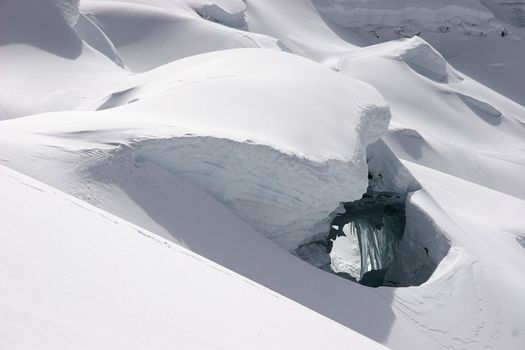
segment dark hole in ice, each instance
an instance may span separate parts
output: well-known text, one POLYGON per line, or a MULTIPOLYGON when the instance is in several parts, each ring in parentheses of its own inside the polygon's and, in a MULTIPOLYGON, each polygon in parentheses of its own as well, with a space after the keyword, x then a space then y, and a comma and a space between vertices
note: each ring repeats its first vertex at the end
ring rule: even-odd
POLYGON ((343 202, 319 224, 317 233, 295 249, 294 253, 303 260, 316 267, 328 272, 369 287, 401 287, 418 286, 428 281, 441 261, 448 253, 450 245, 446 237, 430 215, 412 199, 421 188, 419 184, 381 139, 367 148, 368 180, 368 189, 361 199, 351 202, 343 202))
POLYGON ((331 263, 331 269, 338 274, 343 273, 348 274, 364 285, 375 286, 389 284, 384 279, 385 271, 393 262, 397 252, 399 244, 403 236, 405 225, 405 205, 406 195, 392 192, 376 192, 368 191, 361 199, 353 202, 344 203, 345 212, 336 216, 332 221, 329 235, 331 263), (358 250, 359 256, 354 255, 358 250))
POLYGON ((369 190, 358 201, 343 203, 345 211, 341 214, 337 214, 330 224, 330 230, 326 238, 299 246, 295 252, 299 257, 315 266, 343 277, 370 287, 387 286, 395 286, 397 282, 384 279, 387 270, 393 263, 405 229, 405 206, 406 194, 390 192, 376 192, 369 190))

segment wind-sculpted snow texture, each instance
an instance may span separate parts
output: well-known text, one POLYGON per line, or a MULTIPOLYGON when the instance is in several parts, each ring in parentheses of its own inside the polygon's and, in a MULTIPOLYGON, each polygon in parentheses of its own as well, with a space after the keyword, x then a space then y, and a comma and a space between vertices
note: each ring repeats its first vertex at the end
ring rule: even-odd
POLYGON ((525 160, 524 27, 522 2, 492 0, 430 1, 392 0, 105 0, 4 0, 0 2, 0 207, 0 285, 0 348, 231 348, 348 348, 373 349, 385 346, 395 349, 523 349, 525 345, 525 282, 521 270, 525 263, 525 160), (342 229, 331 255, 318 243, 330 236, 332 219, 344 211, 342 203, 363 203, 380 209, 366 193, 399 193, 399 217, 386 229, 364 214, 342 229), (384 287, 370 288, 322 270, 328 266, 359 281, 381 272, 384 287))

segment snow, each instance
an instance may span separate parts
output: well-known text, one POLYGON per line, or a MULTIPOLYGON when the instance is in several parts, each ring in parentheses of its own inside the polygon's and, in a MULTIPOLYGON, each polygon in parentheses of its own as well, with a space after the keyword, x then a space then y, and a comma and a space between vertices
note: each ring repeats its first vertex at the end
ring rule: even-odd
POLYGON ((245 18, 246 4, 240 0, 224 0, 214 3, 207 1, 196 1, 192 6, 200 16, 206 19, 232 27, 236 28, 243 27, 247 25, 245 18))
POLYGON ((349 344, 365 349, 383 349, 379 344, 239 275, 158 236, 32 179, 1 166, 0 175, 2 201, 1 210, 5 219, 1 222, 0 295, 0 332, 3 346, 14 348, 36 347, 40 349, 99 348, 118 348, 139 349, 152 346, 158 349, 169 349, 175 345, 186 349, 219 348, 240 348, 249 344, 250 348, 330 347, 344 350, 349 344), (74 229, 64 224, 64 220, 83 223, 74 229), (38 206, 41 210, 25 211, 27 203, 38 206))
POLYGON ((4 130, 7 139, 20 137, 15 131, 25 124, 40 125, 40 134, 59 137, 45 142, 42 146, 62 147, 63 139, 76 142, 83 139, 91 144, 113 142, 133 145, 137 162, 150 161, 195 184, 229 207, 244 220, 285 248, 292 249, 318 232, 313 229, 316 222, 326 218, 341 200, 356 200, 367 190, 365 148, 377 139, 386 129, 389 118, 389 111, 380 95, 372 88, 358 81, 342 77, 305 59, 279 51, 261 50, 230 50, 193 57, 159 68, 132 80, 133 87, 109 98, 103 104, 115 106, 117 98, 124 106, 95 113, 59 114, 25 118, 11 121, 4 130), (295 92, 293 96, 270 92, 279 88, 295 92), (249 141, 250 145, 221 141, 218 137, 241 142, 249 141), (162 141, 151 143, 137 140, 153 139, 162 141), (201 96, 208 96, 205 104, 201 104, 201 96), (348 184, 342 191, 340 183, 348 184), (124 119, 127 131, 122 130, 124 119))
MULTIPOLYGON (((521 2, 488 1, 336 0, 131 0, 125 1, 7 0, 0 2, 0 189, 2 217, 0 230, 0 298, 0 344, 9 348, 161 348, 177 346, 185 348, 381 348, 372 339, 394 349, 523 349, 525 343, 524 282, 520 269, 524 265, 525 213, 525 110, 521 2), (351 235, 337 237, 331 259, 320 244, 298 252, 297 248, 326 237, 334 216, 343 210, 341 203, 356 201, 369 189, 407 193, 405 230, 385 279, 395 279, 400 287, 369 288, 312 266, 332 266, 357 277, 363 273, 351 235)), ((331 229, 348 231, 349 226, 333 225, 331 229)))
POLYGON ((113 1, 90 1, 81 4, 81 11, 93 19, 108 37, 117 49, 126 66, 135 72, 143 72, 178 59, 206 52, 237 48, 272 48, 280 51, 277 40, 264 35, 246 32, 202 19, 192 7, 180 5, 173 9, 169 10, 152 6, 147 2, 143 4, 136 4, 113 1), (165 45, 171 42, 177 45, 165 45))
POLYGON ((464 0, 460 2, 452 0, 441 0, 429 2, 424 2, 413 0, 373 0, 369 1, 353 0, 317 0, 318 8, 327 16, 336 23, 344 27, 357 28, 367 27, 371 28, 378 27, 400 27, 404 25, 415 26, 421 29, 437 31, 450 31, 446 24, 451 27, 458 27, 462 30, 466 30, 471 27, 479 26, 494 19, 494 15, 476 0, 464 0))
POLYGON ((8 0, 0 2, 0 65, 2 69, 0 83, 2 94, 0 102, 0 120, 13 118, 41 112, 80 108, 86 100, 97 99, 112 89, 111 83, 125 75, 124 71, 100 53, 90 47, 80 39, 74 29, 70 27, 66 18, 72 21, 71 17, 64 18, 60 9, 70 11, 70 7, 58 7, 50 0, 8 0))
POLYGON ((407 46, 413 48, 414 41, 422 43, 422 39, 403 39, 365 48, 362 53, 344 57, 328 63, 342 73, 367 82, 376 87, 388 103, 392 113, 392 120, 388 132, 383 138, 397 156, 503 192, 521 198, 525 198, 523 183, 521 179, 525 170, 523 154, 519 149, 523 148, 523 122, 524 108, 467 77, 448 67, 450 75, 461 77, 462 81, 447 79, 448 83, 434 81, 418 71, 410 72, 411 66, 401 59, 399 53, 405 52, 407 46), (408 89, 400 89, 396 82, 402 80, 412 93, 407 93, 408 89), (384 79, 382 71, 390 71, 389 79, 384 79), (365 68, 372 63, 377 69, 372 71, 365 68))

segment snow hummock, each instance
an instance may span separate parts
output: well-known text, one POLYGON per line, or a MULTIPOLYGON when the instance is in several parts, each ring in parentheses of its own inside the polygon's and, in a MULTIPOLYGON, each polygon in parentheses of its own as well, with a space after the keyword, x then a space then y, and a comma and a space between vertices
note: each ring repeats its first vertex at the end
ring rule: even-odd
MULTIPOLYGON (((81 11, 101 28, 116 48, 126 67, 135 72, 143 72, 178 59, 207 52, 239 48, 264 48, 281 50, 277 39, 261 34, 246 32, 201 18, 191 4, 186 5, 175 2, 172 9, 159 8, 151 2, 137 3, 114 1, 96 1, 90 0, 81 3, 81 11)), ((230 17, 225 15, 219 18, 223 21, 236 21, 230 17)), ((207 16, 217 15, 218 11, 213 11, 207 16)), ((192 4, 198 7, 199 2, 192 4)))
POLYGON ((459 82, 462 80, 451 68, 447 61, 433 48, 426 42, 418 36, 415 36, 410 39, 407 39, 405 44, 397 53, 404 62, 418 73, 430 79, 438 82, 449 83, 459 82))
POLYGON ((245 17, 246 5, 242 0, 221 0, 212 2, 207 0, 199 0, 191 4, 191 5, 200 16, 206 19, 235 28, 245 27, 247 25, 245 17))
POLYGON ((130 79, 132 88, 111 96, 102 105, 121 106, 94 113, 65 114, 61 113, 16 120, 2 132, 14 136, 23 123, 40 124, 40 133, 52 137, 41 146, 70 147, 83 138, 92 148, 111 139, 113 143, 134 144, 136 162, 151 162, 195 184, 226 205, 253 227, 290 251, 317 233, 314 225, 326 217, 340 201, 358 199, 367 188, 366 148, 386 130, 390 114, 385 102, 374 89, 359 81, 343 77, 308 60, 286 53, 270 50, 228 50, 185 59, 130 79), (292 96, 277 90, 294 91, 292 96), (207 96, 204 105, 201 96, 207 96), (128 130, 123 132, 122 125, 128 130))

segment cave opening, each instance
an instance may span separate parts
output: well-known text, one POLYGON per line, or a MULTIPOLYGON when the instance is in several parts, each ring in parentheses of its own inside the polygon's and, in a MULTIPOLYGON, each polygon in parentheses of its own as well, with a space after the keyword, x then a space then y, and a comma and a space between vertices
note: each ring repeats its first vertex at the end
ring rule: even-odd
POLYGON ((450 246, 448 241, 434 221, 427 213, 411 200, 412 195, 421 189, 419 184, 395 156, 381 139, 367 148, 368 178, 368 189, 359 200, 348 202, 342 202, 323 223, 324 227, 319 234, 296 248, 294 253, 303 260, 325 271, 369 287, 403 287, 420 285, 428 280, 441 260, 447 255, 450 246))
POLYGON ((405 208, 406 194, 386 191, 377 192, 369 189, 358 201, 341 203, 345 212, 335 214, 330 224, 328 235, 321 239, 301 245, 296 249, 296 254, 303 259, 324 270, 353 281, 370 287, 387 286, 396 286, 399 282, 386 278, 386 272, 393 264, 404 233, 406 221, 405 214, 405 208))

